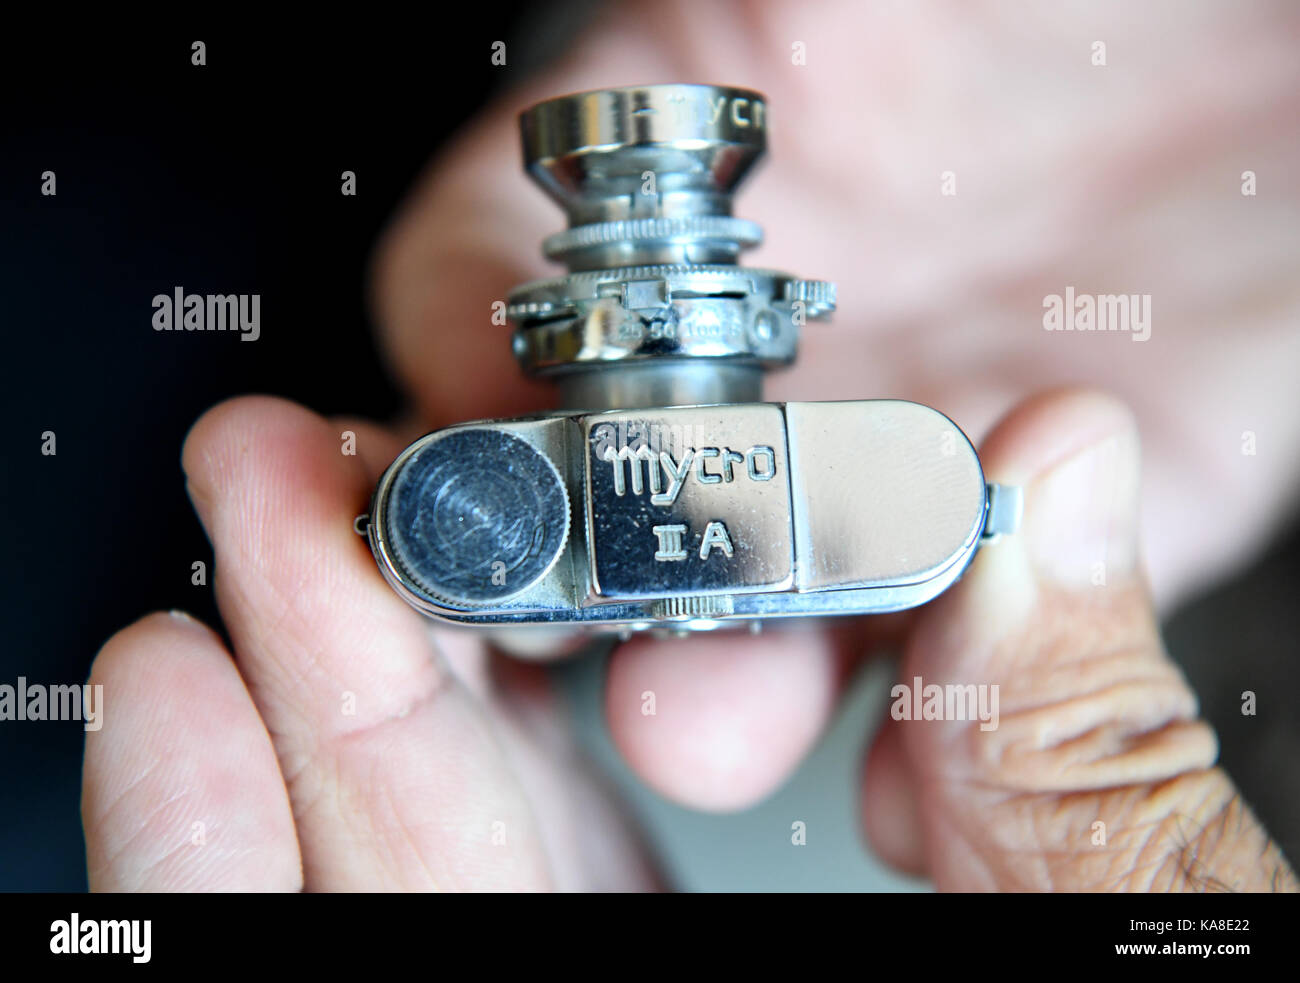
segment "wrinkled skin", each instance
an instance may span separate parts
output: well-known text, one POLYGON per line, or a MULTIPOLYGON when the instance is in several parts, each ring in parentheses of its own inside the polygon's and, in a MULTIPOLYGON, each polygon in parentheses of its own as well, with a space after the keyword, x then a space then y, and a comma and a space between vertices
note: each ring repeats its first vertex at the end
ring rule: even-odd
POLYGON ((936 405, 978 439, 988 479, 1026 486, 1024 530, 981 552, 965 579, 936 602, 905 616, 620 645, 610 662, 606 703, 611 734, 633 769, 662 794, 698 809, 742 809, 777 788, 817 740, 854 665, 885 644, 903 651, 902 679, 999 685, 1000 726, 985 732, 974 722, 887 720, 868 752, 863 785, 864 829, 883 858, 953 890, 1295 890, 1295 876, 1214 762, 1217 744, 1159 638, 1152 591, 1163 607, 1249 557, 1277 525, 1295 488, 1297 431, 1296 230, 1295 145, 1297 12, 1285 5, 1025 7, 903 5, 889 13, 773 4, 750 8, 660 3, 653 18, 617 8, 546 73, 510 93, 461 136, 415 190, 374 257, 375 308, 386 346, 420 416, 401 436, 359 421, 325 420, 281 400, 240 398, 209 411, 191 431, 183 455, 192 500, 215 548, 217 599, 235 650, 184 616, 153 615, 120 632, 102 649, 91 678, 113 696, 115 715, 88 740, 83 807, 94 889, 641 889, 657 882, 636 837, 581 761, 541 668, 494 652, 480 636, 429 627, 390 592, 351 526, 381 470, 414 432, 459 420, 527 412, 550 405, 546 388, 520 381, 490 307, 512 284, 546 272, 536 248, 560 216, 519 174, 513 112, 556 92, 648 81, 710 81, 754 87, 769 95, 773 157, 741 200, 741 212, 764 223, 771 246, 749 260, 839 282, 841 315, 806 331, 799 366, 770 380, 769 399, 904 397, 936 405), (1079 292, 1152 294, 1152 338, 1044 332, 1042 299, 1072 284, 1079 292), (357 432, 359 458, 339 454, 341 430, 357 432), (1240 195, 1240 173, 1257 172, 1259 195, 1240 195), (941 172, 955 172, 958 195, 939 195, 941 172), (1096 39, 1108 42, 1108 65, 1089 64, 1096 39), (793 41, 806 43, 807 65, 789 64, 793 41), (1245 430, 1258 434, 1258 454, 1241 455, 1245 430), (640 713, 646 690, 656 693, 656 715, 640 713))

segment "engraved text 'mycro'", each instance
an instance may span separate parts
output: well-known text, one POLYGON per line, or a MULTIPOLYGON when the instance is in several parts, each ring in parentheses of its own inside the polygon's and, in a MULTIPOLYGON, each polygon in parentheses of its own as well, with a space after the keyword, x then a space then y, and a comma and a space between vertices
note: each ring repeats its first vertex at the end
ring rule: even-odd
POLYGON ((603 449, 603 460, 609 463, 613 470, 614 493, 619 496, 626 495, 629 485, 633 494, 642 494, 648 486, 652 504, 665 507, 673 505, 691 475, 701 486, 734 482, 742 472, 752 481, 770 481, 776 474, 776 456, 774 448, 764 445, 754 446, 742 453, 726 447, 688 448, 677 461, 669 451, 655 449, 643 445, 634 449, 625 445, 618 448, 607 446, 603 449))

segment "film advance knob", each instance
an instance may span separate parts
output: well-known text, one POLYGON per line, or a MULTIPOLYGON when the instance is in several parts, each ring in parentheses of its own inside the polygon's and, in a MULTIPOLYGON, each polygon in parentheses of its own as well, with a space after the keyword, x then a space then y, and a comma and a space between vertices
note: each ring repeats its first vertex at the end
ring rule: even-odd
POLYGON ((383 533, 398 571, 412 589, 445 603, 466 607, 498 604, 532 586, 551 569, 566 544, 569 522, 569 501, 564 484, 552 461, 526 441, 501 429, 473 427, 441 432, 417 444, 399 464, 383 505, 383 533))

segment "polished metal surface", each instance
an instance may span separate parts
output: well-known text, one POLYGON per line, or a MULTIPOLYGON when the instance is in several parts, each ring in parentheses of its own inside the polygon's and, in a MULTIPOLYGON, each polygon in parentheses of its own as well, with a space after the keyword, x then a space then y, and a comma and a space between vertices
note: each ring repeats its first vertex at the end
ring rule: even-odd
POLYGON ((613 406, 631 409, 719 403, 755 402, 761 399, 762 375, 759 366, 731 362, 668 364, 659 360, 638 361, 593 367, 587 371, 565 373, 556 380, 562 406, 567 409, 602 409, 613 406))
POLYGON ((765 151, 768 115, 765 99, 753 91, 706 85, 652 85, 569 95, 533 106, 520 119, 526 171, 564 210, 570 227, 547 238, 542 251, 568 268, 566 274, 521 285, 507 297, 514 352, 524 372, 555 382, 562 411, 448 427, 415 441, 386 471, 357 530, 367 536, 385 579, 414 607, 441 620, 498 629, 585 627, 617 631, 702 632, 778 618, 891 612, 926 603, 958 580, 981 546, 1017 529, 1022 505, 1020 490, 986 483, 975 449, 955 423, 933 409, 901 400, 763 403, 762 374, 793 362, 802 325, 834 311, 834 284, 736 264, 741 251, 762 241, 761 228, 732 214, 732 195, 765 151))
POLYGON ((915 583, 930 579, 951 564, 954 556, 972 548, 984 524, 985 483, 975 451, 963 433, 945 415, 919 404, 901 401, 869 402, 790 403, 786 410, 792 470, 818 478, 801 489, 794 501, 795 538, 800 545, 798 587, 803 590, 915 583))
POLYGON ((586 503, 592 590, 602 598, 631 599, 783 590, 792 583, 791 491, 782 408, 768 403, 611 412, 589 416, 581 420, 586 448, 586 503))
POLYGON ((624 266, 657 264, 711 264, 734 263, 741 250, 758 246, 762 240, 762 228, 753 222, 724 215, 690 214, 674 218, 656 217, 611 221, 579 226, 552 235, 543 242, 543 252, 548 258, 565 263, 575 270, 586 270, 603 266, 624 266))
POLYGON ((705 85, 657 85, 576 94, 544 102, 524 112, 520 121, 526 169, 565 211, 570 227, 547 238, 543 253, 569 267, 568 275, 524 284, 511 291, 506 312, 516 327, 514 349, 524 372, 553 378, 564 388, 566 375, 593 366, 645 360, 663 361, 671 372, 699 359, 774 368, 792 363, 803 323, 829 315, 835 304, 835 285, 775 271, 736 266, 740 252, 762 241, 758 224, 732 216, 732 195, 766 149, 767 111, 762 95, 745 90, 705 85))
POLYGON ((520 118, 525 168, 537 183, 566 210, 571 226, 652 216, 730 215, 730 196, 764 152, 766 145, 766 105, 761 94, 741 89, 708 85, 663 84, 594 91, 563 96, 531 107, 520 118), (644 193, 647 172, 657 176, 653 195, 644 193))
POLYGON ((756 364, 766 368, 789 364, 794 360, 802 322, 825 315, 834 304, 834 285, 795 278, 776 271, 716 266, 652 266, 598 271, 523 285, 511 293, 507 313, 530 326, 514 336, 515 353, 526 373, 559 377, 584 365, 653 359, 684 369, 687 360, 704 359, 756 364))
POLYGON ((540 451, 505 429, 487 427, 446 430, 413 446, 405 455, 386 492, 380 528, 396 570, 403 579, 430 596, 458 606, 489 605, 514 596, 534 585, 552 566, 565 545, 569 527, 568 491, 554 464, 540 451))
POLYGON ((703 630, 759 618, 889 612, 925 603, 961 577, 990 525, 990 505, 1014 491, 986 485, 974 450, 956 425, 935 410, 901 400, 834 403, 738 404, 561 414, 447 428, 417 442, 389 468, 376 494, 367 532, 387 578, 410 602, 430 614, 467 624, 584 624, 636 630, 667 624, 703 630), (415 538, 434 544, 413 560, 409 556, 415 538), (512 572, 506 584, 492 581, 502 562, 512 572))
POLYGON ((982 538, 983 544, 990 545, 998 541, 1003 535, 1013 533, 1020 527, 1023 511, 1023 488, 989 484, 987 514, 982 538))

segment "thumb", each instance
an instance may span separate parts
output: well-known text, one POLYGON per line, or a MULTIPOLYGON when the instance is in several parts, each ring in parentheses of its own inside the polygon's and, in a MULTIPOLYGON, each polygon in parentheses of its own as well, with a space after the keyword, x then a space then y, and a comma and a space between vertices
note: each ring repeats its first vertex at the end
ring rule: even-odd
POLYGON ((898 730, 877 738, 902 758, 890 776, 907 775, 901 808, 918 819, 920 858, 939 888, 960 890, 1246 890, 1295 885, 1294 875, 1215 761, 1218 746, 1185 679, 1165 652, 1139 563, 1138 534, 1140 451, 1134 418, 1122 404, 1100 393, 1074 390, 1048 393, 1019 406, 987 439, 981 456, 990 480, 1024 487, 1025 507, 1021 532, 983 550, 960 585, 921 613, 909 642, 886 728, 898 730))

